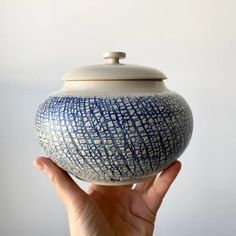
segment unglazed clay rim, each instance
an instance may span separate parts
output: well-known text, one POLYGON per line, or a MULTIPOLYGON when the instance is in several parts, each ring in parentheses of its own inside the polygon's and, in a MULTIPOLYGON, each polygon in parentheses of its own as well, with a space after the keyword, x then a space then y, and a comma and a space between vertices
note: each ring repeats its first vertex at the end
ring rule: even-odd
MULTIPOLYGON (((107 182, 91 181, 88 179, 83 179, 76 177, 78 179, 82 181, 84 181, 90 184, 92 184, 104 186, 124 186, 137 184, 144 181, 149 179, 151 177, 157 176, 164 170, 173 164, 178 158, 176 159, 174 159, 168 163, 165 164, 167 165, 162 166, 162 168, 158 171, 155 173, 149 175, 142 178, 137 178, 133 181, 119 181, 107 182)), ((74 176, 71 172, 70 174, 73 176, 74 176)))

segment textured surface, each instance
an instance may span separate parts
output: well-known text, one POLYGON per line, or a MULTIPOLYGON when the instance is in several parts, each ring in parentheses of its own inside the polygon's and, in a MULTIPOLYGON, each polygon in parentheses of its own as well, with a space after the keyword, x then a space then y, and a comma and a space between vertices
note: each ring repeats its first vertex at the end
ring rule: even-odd
POLYGON ((92 182, 112 183, 127 182, 133 182, 153 174, 168 165, 174 160, 179 157, 186 147, 190 139, 192 131, 192 117, 190 109, 181 96, 175 94, 174 95, 160 96, 101 98, 91 97, 49 97, 39 108, 36 118, 36 124, 37 134, 40 142, 46 152, 56 163, 67 171, 82 179, 92 182))

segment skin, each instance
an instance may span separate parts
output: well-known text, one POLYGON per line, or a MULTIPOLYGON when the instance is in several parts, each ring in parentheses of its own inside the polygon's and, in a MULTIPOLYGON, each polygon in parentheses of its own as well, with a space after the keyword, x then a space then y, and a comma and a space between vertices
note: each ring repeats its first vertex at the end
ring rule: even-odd
POLYGON ((155 220, 157 212, 167 191, 181 169, 181 163, 178 161, 175 162, 158 176, 154 176, 144 181, 134 185, 118 186, 105 186, 90 184, 86 193, 77 185, 67 173, 53 163, 49 158, 43 157, 39 157, 34 161, 34 165, 48 176, 65 207, 67 212, 71 236, 93 236, 97 235, 101 236, 149 236, 153 234, 155 220))

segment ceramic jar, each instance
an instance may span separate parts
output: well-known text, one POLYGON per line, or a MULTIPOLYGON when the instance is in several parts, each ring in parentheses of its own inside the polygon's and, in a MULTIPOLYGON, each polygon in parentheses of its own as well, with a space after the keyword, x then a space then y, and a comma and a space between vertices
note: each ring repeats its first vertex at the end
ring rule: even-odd
POLYGON ((134 183, 153 175, 167 167, 181 155, 189 143, 193 128, 193 120, 190 108, 185 100, 178 94, 166 88, 164 81, 166 77, 163 73, 156 69, 148 67, 125 64, 119 63, 120 59, 125 58, 125 52, 110 52, 103 55, 106 60, 106 64, 81 67, 65 74, 63 88, 59 91, 52 93, 40 106, 36 115, 36 131, 39 142, 49 157, 60 167, 82 180, 98 184, 115 185, 120 185, 134 183))

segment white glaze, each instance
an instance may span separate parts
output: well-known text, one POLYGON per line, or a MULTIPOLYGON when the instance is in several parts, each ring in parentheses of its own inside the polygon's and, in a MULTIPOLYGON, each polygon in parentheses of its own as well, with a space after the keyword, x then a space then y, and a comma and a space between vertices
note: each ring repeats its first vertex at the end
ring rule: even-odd
POLYGON ((109 96, 142 96, 161 95, 168 94, 171 92, 165 86, 163 81, 156 80, 144 81, 146 80, 131 81, 127 80, 125 81, 65 81, 62 89, 58 91, 51 94, 51 96, 109 96))
POLYGON ((126 53, 122 52, 109 52, 105 53, 103 57, 107 60, 105 64, 97 65, 93 65, 76 68, 71 71, 67 72, 62 78, 66 81, 91 80, 96 81, 113 80, 111 81, 118 80, 161 80, 166 79, 166 76, 160 71, 154 68, 136 65, 125 64, 121 64, 118 60, 125 58, 126 53))

